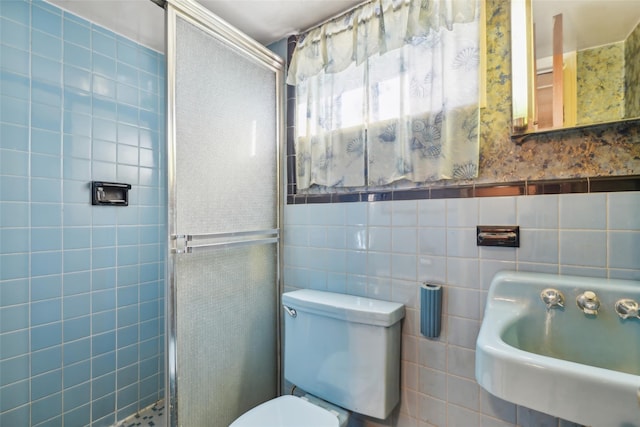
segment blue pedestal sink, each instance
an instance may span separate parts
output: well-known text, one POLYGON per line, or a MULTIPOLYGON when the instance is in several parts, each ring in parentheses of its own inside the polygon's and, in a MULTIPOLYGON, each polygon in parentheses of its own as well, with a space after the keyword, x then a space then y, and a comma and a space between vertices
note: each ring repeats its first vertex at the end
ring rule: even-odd
POLYGON ((494 277, 489 292, 482 325, 477 341, 476 358, 476 379, 481 386, 491 393, 505 400, 571 421, 594 427, 640 427, 640 319, 633 317, 623 320, 615 311, 616 302, 622 299, 629 299, 640 302, 640 281, 617 280, 520 272, 500 272, 494 277), (576 297, 591 292, 595 294, 600 305, 596 314, 586 313, 576 303, 576 297), (564 295, 563 307, 558 305, 548 309, 540 294, 549 287, 564 295))

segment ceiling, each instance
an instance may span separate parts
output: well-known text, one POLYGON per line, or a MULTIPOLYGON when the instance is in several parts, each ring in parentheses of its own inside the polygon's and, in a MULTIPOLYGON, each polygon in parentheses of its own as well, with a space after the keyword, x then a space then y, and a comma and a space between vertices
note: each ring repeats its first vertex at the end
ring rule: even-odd
MULTIPOLYGON (((362 0, 201 0, 200 3, 221 18, 264 45, 268 45, 289 35, 305 30, 364 1, 362 0)), ((164 10, 149 0, 47 0, 50 2, 78 15, 158 51, 164 51, 164 10)))
MULTIPOLYGON (((565 50, 581 49, 624 40, 640 19, 640 0, 532 0, 536 27, 536 49, 539 57, 552 56, 552 16, 563 12, 565 42, 565 50)), ((264 45, 268 45, 289 35, 303 31, 364 1, 362 0, 201 0, 200 3, 217 15, 264 45)), ((164 52, 164 10, 150 0, 47 0, 52 3, 156 50, 164 52)))
POLYGON ((563 14, 563 42, 565 52, 580 50, 613 43, 625 40, 630 33, 640 21, 640 0, 532 0, 533 16, 535 27, 535 36, 536 56, 541 59, 553 55, 552 43, 553 25, 553 16, 563 14))

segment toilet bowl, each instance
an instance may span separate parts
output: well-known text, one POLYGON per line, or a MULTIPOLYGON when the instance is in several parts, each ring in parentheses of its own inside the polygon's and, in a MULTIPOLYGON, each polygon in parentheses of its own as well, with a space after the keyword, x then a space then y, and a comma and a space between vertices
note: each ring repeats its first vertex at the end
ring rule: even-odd
POLYGON ((283 293, 282 300, 284 315, 284 378, 308 394, 301 397, 285 395, 261 404, 237 418, 229 427, 346 427, 350 411, 379 419, 386 419, 399 401, 399 386, 401 321, 405 313, 403 304, 348 295, 306 289, 283 293))
POLYGON ((349 415, 347 411, 309 395, 298 397, 290 395, 285 395, 266 402, 247 412, 233 422, 229 427, 346 427, 349 415))

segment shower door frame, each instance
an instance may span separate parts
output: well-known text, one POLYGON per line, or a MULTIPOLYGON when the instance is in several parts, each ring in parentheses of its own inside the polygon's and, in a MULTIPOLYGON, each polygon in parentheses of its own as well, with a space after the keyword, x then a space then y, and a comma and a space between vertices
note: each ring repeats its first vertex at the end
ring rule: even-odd
POLYGON ((166 135, 167 141, 168 262, 166 263, 165 298, 165 406, 167 413, 167 426, 174 427, 178 425, 177 342, 177 298, 175 270, 176 264, 176 256, 185 252, 185 246, 178 247, 177 212, 176 149, 176 82, 175 63, 177 55, 176 46, 176 22, 178 17, 188 22, 247 58, 267 68, 275 73, 276 145, 276 238, 276 301, 272 301, 276 306, 276 365, 277 393, 281 392, 282 355, 281 357, 282 321, 279 306, 283 288, 282 278, 283 264, 282 214, 284 210, 283 186, 284 144, 284 62, 279 56, 227 23, 193 0, 166 0, 164 4, 165 12, 165 21, 167 80, 166 105, 167 109, 166 135))

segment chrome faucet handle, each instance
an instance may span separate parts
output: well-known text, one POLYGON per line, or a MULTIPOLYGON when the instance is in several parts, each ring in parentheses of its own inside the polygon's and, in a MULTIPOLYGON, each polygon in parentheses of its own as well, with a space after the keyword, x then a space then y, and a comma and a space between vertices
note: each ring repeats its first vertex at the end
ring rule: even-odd
POLYGON ((615 310, 619 317, 623 319, 626 319, 630 317, 635 317, 640 318, 640 305, 635 301, 631 299, 619 299, 615 304, 615 310))
POLYGON ((559 291, 555 289, 551 288, 547 288, 541 292, 540 296, 547 308, 547 310, 558 307, 563 308, 564 306, 564 295, 559 291))
POLYGON ((593 315, 597 315, 600 306, 600 302, 595 293, 591 291, 585 291, 583 294, 579 295, 576 299, 577 306, 586 314, 593 315))

